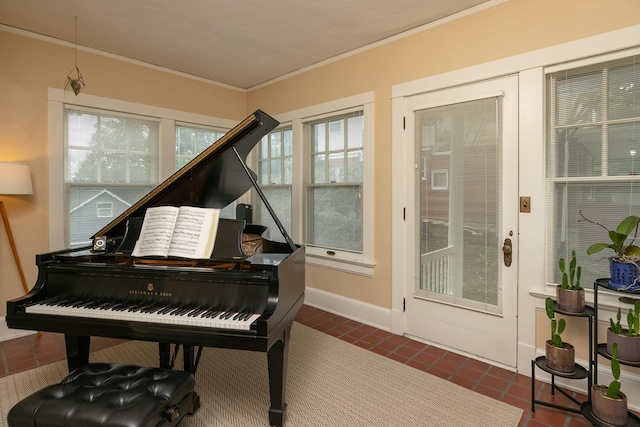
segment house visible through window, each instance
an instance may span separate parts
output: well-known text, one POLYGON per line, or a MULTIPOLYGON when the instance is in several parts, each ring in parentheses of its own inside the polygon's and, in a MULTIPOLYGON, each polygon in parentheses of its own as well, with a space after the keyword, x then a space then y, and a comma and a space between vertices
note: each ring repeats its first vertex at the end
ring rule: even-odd
POLYGON ((640 58, 636 55, 607 62, 551 71, 546 78, 547 120, 547 203, 549 223, 547 229, 549 282, 560 283, 557 261, 560 257, 570 258, 572 249, 576 251, 579 265, 583 265, 581 283, 592 284, 596 278, 609 276, 607 257, 613 255, 612 251, 608 254, 586 255, 586 250, 592 243, 609 241, 606 230, 586 220, 595 221, 613 230, 622 219, 631 214, 640 215, 640 58))

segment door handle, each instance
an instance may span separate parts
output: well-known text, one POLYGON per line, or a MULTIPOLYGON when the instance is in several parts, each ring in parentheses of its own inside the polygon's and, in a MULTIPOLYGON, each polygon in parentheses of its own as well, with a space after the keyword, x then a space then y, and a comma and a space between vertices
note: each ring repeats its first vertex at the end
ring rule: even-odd
POLYGON ((506 238, 504 241, 503 247, 502 247, 504 262, 505 266, 510 267, 512 262, 512 243, 510 238, 506 238))

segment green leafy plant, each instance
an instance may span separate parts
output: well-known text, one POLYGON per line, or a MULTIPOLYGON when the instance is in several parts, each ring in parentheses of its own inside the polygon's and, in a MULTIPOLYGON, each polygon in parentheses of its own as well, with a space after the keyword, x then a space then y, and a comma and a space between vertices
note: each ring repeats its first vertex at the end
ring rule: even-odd
POLYGON ((562 274, 561 288, 564 289, 577 290, 581 289, 580 287, 581 267, 577 265, 575 250, 572 250, 572 258, 569 264, 569 270, 568 274, 565 270, 565 259, 560 257, 559 262, 559 268, 562 274))
POLYGON ((614 380, 610 384, 607 389, 606 393, 608 398, 614 399, 618 399, 620 394, 621 384, 619 380, 620 376, 620 364, 617 358, 617 344, 615 341, 612 346, 612 350, 611 369, 614 380))
POLYGON ((616 253, 616 257, 621 261, 628 262, 636 261, 640 259, 640 247, 634 244, 638 231, 638 225, 640 221, 640 217, 633 215, 628 216, 619 223, 615 230, 610 230, 600 223, 587 219, 580 210, 580 216, 586 221, 604 228, 607 232, 610 240, 610 243, 602 242, 592 244, 587 250, 587 254, 591 255, 599 252, 607 248, 611 249, 616 253), (631 235, 631 242, 627 242, 631 235))
POLYGON ((563 342, 561 338, 561 335, 564 331, 566 327, 566 323, 565 319, 556 320, 554 310, 554 301, 550 298, 546 298, 545 305, 546 313, 548 317, 551 321, 551 339, 553 343, 554 347, 561 348, 563 347, 563 342))

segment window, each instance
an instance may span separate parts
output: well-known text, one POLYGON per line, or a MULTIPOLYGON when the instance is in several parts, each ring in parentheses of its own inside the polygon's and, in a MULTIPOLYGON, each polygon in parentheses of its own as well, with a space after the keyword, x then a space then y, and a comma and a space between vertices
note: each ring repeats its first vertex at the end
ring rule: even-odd
POLYGON ((113 216, 113 203, 111 202, 98 202, 97 205, 97 217, 100 218, 112 218, 113 216))
POLYGON ((88 244, 93 233, 109 223, 114 213, 120 214, 152 189, 157 183, 157 151, 159 122, 144 118, 113 113, 91 111, 72 108, 66 108, 64 117, 65 125, 65 172, 64 176, 66 199, 66 246, 79 246, 88 244))
POLYGON ((196 156, 210 146, 225 134, 226 130, 198 127, 191 125, 176 125, 176 157, 175 162, 176 166, 176 170, 180 169, 196 156))
MULTIPOLYGON (((372 275, 373 162, 372 155, 373 133, 373 93, 366 93, 286 113, 276 117, 283 125, 263 139, 252 153, 253 168, 257 171, 259 185, 282 224, 294 241, 305 244, 307 263, 365 275, 372 275)), ((256 194, 252 194, 251 203, 254 207, 253 223, 269 225, 269 238, 280 238, 277 230, 256 194)))
POLYGON ((449 186, 448 180, 449 182, 448 170, 442 169, 437 170, 433 170, 431 173, 431 190, 448 190, 449 186))
POLYGON ((305 185, 306 194, 305 229, 304 242, 308 245, 325 248, 331 251, 340 250, 362 253, 362 202, 364 117, 361 110, 353 113, 335 116, 305 123, 305 145, 308 150, 308 156, 305 185))
POLYGON ((552 71, 546 76, 547 120, 547 189, 549 258, 548 263, 548 282, 560 283, 559 272, 556 266, 558 257, 571 257, 571 251, 575 249, 579 265, 583 265, 581 284, 591 284, 596 278, 609 276, 607 255, 586 255, 586 248, 596 241, 609 241, 604 229, 585 220, 586 217, 613 230, 619 221, 630 214, 640 214, 640 111, 640 56, 636 55, 601 63, 552 71))

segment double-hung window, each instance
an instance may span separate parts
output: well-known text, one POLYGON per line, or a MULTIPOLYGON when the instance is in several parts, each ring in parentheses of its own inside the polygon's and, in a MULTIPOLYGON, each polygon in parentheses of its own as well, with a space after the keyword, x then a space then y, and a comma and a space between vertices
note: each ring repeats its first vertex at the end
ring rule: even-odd
POLYGON ((64 182, 66 198, 65 247, 71 247, 89 244, 91 236, 151 190, 157 183, 157 152, 159 133, 159 121, 143 117, 75 108, 64 108, 65 139, 65 153, 64 182))
POLYGON ((311 247, 326 249, 329 254, 341 251, 361 254, 363 246, 362 237, 362 198, 364 154, 363 149, 364 122, 363 111, 359 110, 352 113, 333 116, 305 123, 304 139, 308 154, 305 185, 304 242, 311 247))
POLYGON ((547 157, 547 241, 549 245, 547 265, 547 282, 559 283, 558 257, 571 257, 571 251, 575 250, 582 273, 581 283, 588 286, 598 277, 609 277, 607 257, 613 255, 612 251, 589 256, 585 251, 592 243, 609 241, 606 230, 590 221, 599 223, 612 230, 622 219, 631 214, 640 215, 640 56, 636 53, 603 62, 561 66, 549 71, 546 77, 547 157))

